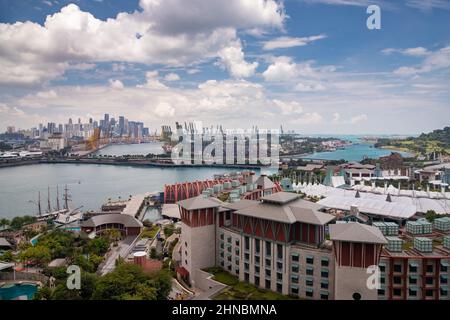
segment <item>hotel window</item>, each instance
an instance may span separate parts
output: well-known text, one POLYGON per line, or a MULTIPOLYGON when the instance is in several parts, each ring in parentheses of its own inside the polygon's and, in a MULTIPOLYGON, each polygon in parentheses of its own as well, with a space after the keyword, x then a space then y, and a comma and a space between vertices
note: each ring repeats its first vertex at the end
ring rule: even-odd
POLYGON ((188 265, 188 263, 186 259, 185 261, 185 265, 188 265))
POLYGON ((322 268, 321 271, 321 277, 326 278, 328 278, 329 274, 329 272, 328 268, 322 268))
POLYGON ((250 254, 246 253, 244 255, 244 260, 247 261, 249 260, 249 255, 250 254))
POLYGON ((224 260, 220 261, 220 264, 223 268, 224 266, 224 261, 222 261, 224 260))
POLYGON ((235 264, 238 265, 239 265, 239 261, 240 263, 239 259, 235 259, 235 264))
POLYGON ((240 245, 240 241, 238 239, 235 241, 235 245, 238 246, 240 245))
POLYGON ((441 297, 447 297, 448 295, 448 289, 441 287, 440 289, 440 293, 441 297))
POLYGON ((229 256, 227 256, 227 259, 230 263, 232 259, 231 255, 229 256))
POLYGON ((329 295, 327 294, 329 293, 321 293, 320 295, 320 299, 323 300, 328 300, 329 295))
POLYGON ((433 273, 434 271, 433 265, 432 264, 428 264, 426 267, 426 272, 429 273, 433 273))
POLYGON ((393 270, 395 271, 393 272, 401 273, 402 271, 402 265, 400 264, 394 264, 393 270))
POLYGON ((328 281, 321 281, 321 289, 327 289, 329 288, 329 284, 328 281))
POLYGON ((239 270, 240 272, 239 268, 236 268, 235 271, 236 274, 239 274, 239 270))
POLYGON ((235 250, 235 254, 238 255, 239 255, 240 251, 239 252, 239 248, 236 248, 235 250))
POLYGON ((265 270, 265 273, 266 277, 271 277, 271 271, 269 270, 265 270))
POLYGON ((259 274, 260 272, 260 267, 259 266, 255 266, 254 271, 255 269, 255 274, 259 274))
POLYGON ((283 259, 283 250, 282 252, 283 248, 282 246, 283 245, 277 244, 277 258, 279 259, 283 259))
POLYGON ((308 275, 313 276, 314 274, 314 268, 310 267, 307 267, 306 270, 306 275, 308 275))
POLYGON ((224 244, 225 243, 221 242, 220 247, 222 249, 224 249, 224 244))
POLYGON ((249 274, 248 273, 244 273, 244 278, 245 282, 249 282, 249 274))
MULTIPOLYGON (((224 239, 224 235, 222 232, 220 235, 220 239, 223 240, 224 239)), ((185 243, 187 246, 186 242, 185 243)))
POLYGON ((227 249, 227 251, 231 253, 232 249, 231 251, 232 247, 230 246, 228 246, 227 249))
POLYGON ((440 278, 440 283, 443 284, 447 284, 448 282, 448 276, 444 275, 441 275, 440 278))
POLYGON ((291 258, 292 256, 292 261, 295 262, 299 262, 299 254, 297 253, 292 253, 291 258))
POLYGON ((277 284, 277 291, 278 293, 282 293, 282 284, 278 283, 277 284))
POLYGON ((409 272, 412 273, 416 273, 418 270, 418 264, 416 263, 410 263, 409 266, 409 272))
POLYGON ((313 286, 313 278, 306 278, 306 282, 305 280, 306 286, 313 286))
POLYGON ((224 252, 221 252, 220 254, 220 258, 221 256, 223 259, 224 255, 224 252))
POLYGON ((283 278, 282 273, 278 273, 276 274, 277 276, 277 281, 282 281, 283 278))
POLYGON ((409 288, 408 293, 409 296, 412 297, 416 297, 417 295, 417 290, 415 289, 409 288))
POLYGON ((271 281, 269 280, 265 280, 265 289, 266 289, 270 290, 271 288, 271 281))
POLYGON ((378 295, 382 296, 385 295, 385 289, 378 289, 378 295))
POLYGON ((283 264, 281 262, 277 262, 277 270, 281 271, 283 268, 283 264))
POLYGON ((255 256, 255 263, 258 264, 260 263, 260 257, 259 256, 255 256))
POLYGON ((230 266, 232 265, 228 265, 227 268, 231 273, 231 271, 232 267, 230 266))
POLYGON ((296 283, 296 285, 299 281, 299 277, 297 276, 291 276, 291 281, 292 283, 296 283))
POLYGON ((397 276, 393 277, 393 283, 396 284, 401 284, 402 282, 402 278, 400 276, 397 276))
POLYGON ((434 295, 434 294, 433 290, 426 290, 425 293, 426 297, 433 297, 434 295))
POLYGON ((379 264, 380 273, 381 272, 385 272, 386 268, 386 266, 383 262, 383 264, 379 264))
POLYGON ((231 236, 227 238, 227 242, 230 243, 232 243, 232 237, 231 236))
POLYGON ((426 285, 433 285, 434 282, 433 279, 434 281, 433 277, 426 277, 426 282, 425 280, 426 285))
POLYGON ((297 264, 293 264, 291 267, 291 271, 295 273, 298 273, 299 271, 299 265, 297 264))
POLYGON ((440 266, 440 271, 443 273, 445 273, 449 271, 450 261, 449 262, 445 261, 441 261, 440 266))
POLYGON ((299 293, 299 291, 298 286, 291 286, 291 294, 296 295, 300 294, 299 293))
POLYGON ((398 288, 394 288, 393 291, 393 295, 397 297, 401 296, 402 294, 402 290, 398 288))
POLYGON ((257 285, 259 288, 260 282, 260 277, 256 276, 255 277, 254 283, 256 287, 257 285))
POLYGON ((306 257, 306 263, 309 264, 313 264, 314 262, 314 257, 309 255, 306 257))
POLYGON ((386 280, 385 281, 385 277, 381 276, 383 277, 380 277, 380 282, 381 284, 385 284, 386 280))
POLYGON ((417 284, 417 277, 414 277, 410 276, 409 279, 409 283, 410 285, 414 285, 417 284))
POLYGON ((324 257, 321 259, 321 266, 323 267, 327 267, 329 266, 329 262, 328 258, 324 257))
POLYGON ((247 271, 249 270, 249 264, 248 263, 244 263, 244 270, 247 271))
POLYGON ((265 264, 266 268, 269 267, 271 267, 271 260, 269 259, 265 259, 265 264))
POLYGON ((265 242, 266 252, 266 256, 270 257, 271 255, 271 242, 267 241, 265 242))
POLYGON ((245 236, 244 239, 245 246, 245 250, 249 250, 250 245, 250 241, 248 236, 245 236))
POLYGON ((255 253, 259 255, 260 251, 260 241, 259 239, 255 239, 255 253))
POLYGON ((309 297, 313 297, 313 290, 309 288, 307 288, 306 291, 306 296, 309 297))

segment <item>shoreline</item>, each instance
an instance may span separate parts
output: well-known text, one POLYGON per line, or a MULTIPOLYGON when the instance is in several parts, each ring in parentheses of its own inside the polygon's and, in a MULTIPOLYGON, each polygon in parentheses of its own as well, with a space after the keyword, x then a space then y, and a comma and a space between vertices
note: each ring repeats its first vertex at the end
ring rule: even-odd
POLYGON ((42 159, 38 160, 29 160, 6 163, 1 163, 0 168, 20 167, 21 166, 43 164, 84 164, 103 165, 124 166, 139 167, 143 168, 147 167, 158 168, 229 168, 255 170, 260 170, 270 166, 256 165, 234 164, 183 164, 163 163, 135 161, 94 160, 88 159, 69 159, 45 160, 42 159))

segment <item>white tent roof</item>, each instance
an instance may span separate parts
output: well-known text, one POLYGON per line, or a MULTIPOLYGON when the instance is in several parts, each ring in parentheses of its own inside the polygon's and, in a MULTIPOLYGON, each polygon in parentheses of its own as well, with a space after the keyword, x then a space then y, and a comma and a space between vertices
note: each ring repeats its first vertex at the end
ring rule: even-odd
MULTIPOLYGON (((398 188, 396 193, 390 193, 391 197, 393 203, 400 203, 415 206, 417 212, 426 212, 429 210, 433 210, 439 214, 446 214, 450 213, 450 194, 448 191, 444 194, 435 192, 436 193, 430 192, 430 197, 426 191, 414 191, 415 197, 412 197, 413 191, 411 190, 400 190, 400 196, 398 193, 398 188), (436 198, 438 193, 441 198, 436 198), (444 195, 447 198, 443 198, 444 195)), ((335 188, 322 185, 309 185, 305 186, 298 186, 295 190, 300 191, 310 196, 328 197, 335 196, 341 196, 351 198, 355 198, 356 190, 351 190, 339 188, 335 188)), ((387 193, 384 193, 384 188, 376 188, 373 192, 371 186, 354 186, 354 189, 360 190, 360 198, 366 199, 364 198, 379 200, 385 202, 387 193)))
POLYGON ((390 202, 382 200, 367 198, 354 198, 342 196, 332 196, 321 200, 317 203, 326 207, 344 210, 350 210, 351 206, 356 206, 360 212, 365 213, 396 218, 407 219, 413 216, 416 212, 416 206, 398 202, 390 202))

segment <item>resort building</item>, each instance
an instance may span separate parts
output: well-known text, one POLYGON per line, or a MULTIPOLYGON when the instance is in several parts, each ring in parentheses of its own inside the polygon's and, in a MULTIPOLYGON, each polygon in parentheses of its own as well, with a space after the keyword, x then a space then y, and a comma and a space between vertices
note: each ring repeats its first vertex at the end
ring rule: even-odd
POLYGON ((93 232, 99 234, 107 230, 119 230, 122 234, 126 236, 139 235, 143 228, 143 224, 138 220, 131 215, 121 214, 103 214, 101 215, 96 215, 81 223, 81 230, 89 234, 93 232))
POLYGON ((349 201, 345 198, 330 198, 328 202, 322 200, 316 203, 301 199, 298 193, 280 191, 268 177, 249 176, 243 181, 244 185, 256 185, 261 195, 255 199, 248 198, 245 193, 241 193, 239 198, 224 198, 222 193, 214 194, 205 193, 178 202, 182 228, 180 244, 177 248, 179 255, 178 277, 191 286, 208 290, 205 280, 209 275, 202 269, 218 266, 243 281, 258 287, 301 298, 312 299, 362 299, 366 300, 387 299, 449 299, 448 284, 450 253, 450 221, 445 218, 438 219, 433 228, 427 221, 417 221, 428 234, 411 234, 415 208, 394 202, 387 198, 382 201, 355 196, 349 201), (368 279, 379 266, 381 287, 368 286, 368 279), (396 239, 403 241, 406 245, 394 247, 396 239), (432 249, 423 249, 423 244, 431 242, 432 249))

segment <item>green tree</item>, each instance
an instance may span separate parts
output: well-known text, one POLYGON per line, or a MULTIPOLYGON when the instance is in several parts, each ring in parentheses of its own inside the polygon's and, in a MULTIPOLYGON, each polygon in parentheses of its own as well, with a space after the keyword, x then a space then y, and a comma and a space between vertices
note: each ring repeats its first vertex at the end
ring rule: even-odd
POLYGON ((0 256, 0 260, 4 261, 5 262, 12 262, 16 259, 15 258, 12 252, 11 251, 7 251, 3 253, 4 254, 0 256))
POLYGON ((93 253, 97 255, 101 255, 105 254, 108 250, 109 246, 109 242, 107 238, 103 237, 97 237, 88 242, 86 253, 93 253))
POLYGON ((153 290, 157 291, 159 289, 154 287, 150 277, 144 273, 141 267, 137 265, 122 263, 112 272, 105 275, 98 279, 93 293, 92 298, 96 300, 120 300, 133 298, 134 299, 156 299, 156 293, 154 296, 151 294, 153 290))
POLYGON ((166 300, 171 290, 172 286, 172 278, 169 272, 162 270, 151 275, 151 281, 156 289, 156 295, 157 300, 166 300))
POLYGON ((42 266, 46 264, 51 261, 51 253, 49 249, 45 247, 41 246, 37 246, 35 247, 30 247, 24 251, 20 253, 19 257, 20 261, 25 262, 29 262, 42 266))

